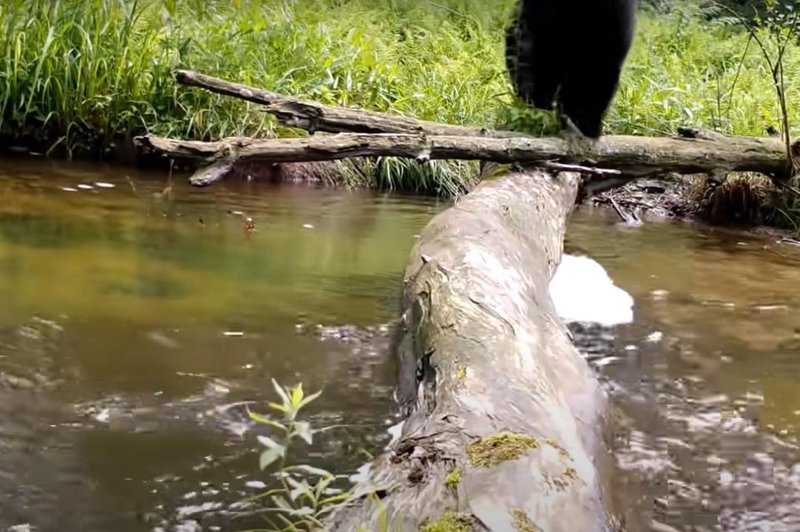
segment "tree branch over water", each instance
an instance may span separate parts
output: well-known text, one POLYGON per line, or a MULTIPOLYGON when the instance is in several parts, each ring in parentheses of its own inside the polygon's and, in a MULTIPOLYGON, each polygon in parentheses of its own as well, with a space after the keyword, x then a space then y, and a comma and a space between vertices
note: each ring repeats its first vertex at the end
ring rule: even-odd
MULTIPOLYGON (((408 158, 423 162, 436 159, 461 159, 537 165, 552 171, 577 170, 597 174, 618 174, 608 186, 619 186, 631 179, 670 172, 687 174, 710 172, 716 170, 758 172, 774 178, 784 178, 787 166, 785 147, 779 138, 730 137, 716 133, 702 134, 685 130, 675 137, 606 136, 593 143, 558 137, 535 138, 508 131, 436 123, 372 111, 323 105, 315 102, 305 101, 189 71, 180 70, 175 74, 179 83, 261 104, 283 124, 316 132, 337 133, 302 138, 260 139, 241 137, 228 138, 213 142, 185 141, 146 135, 135 139, 138 145, 172 157, 193 159, 205 164, 189 181, 196 186, 207 186, 225 177, 238 161, 281 163, 338 160, 357 157, 391 156, 408 158)), ((794 142, 792 156, 800 167, 800 142, 794 142)))
MULTIPOLYGON (((724 137, 718 140, 627 136, 610 136, 602 138, 592 147, 577 151, 568 140, 554 137, 542 138, 499 138, 441 135, 374 133, 341 133, 306 138, 258 139, 243 137, 228 138, 214 142, 187 141, 151 136, 137 137, 138 144, 172 157, 195 159, 211 165, 219 165, 220 161, 297 162, 336 160, 357 157, 394 156, 414 159, 421 162, 437 159, 464 159, 494 161, 501 163, 543 163, 554 162, 617 170, 631 178, 668 172, 687 173, 709 172, 718 169, 779 174, 785 167, 785 154, 779 138, 724 137)), ((211 184, 213 180, 192 177, 192 184, 199 186, 211 184)), ((795 158, 800 151, 795 144, 795 158)))
POLYGON ((183 85, 201 88, 217 94, 224 95, 263 105, 266 112, 273 115, 285 126, 303 129, 313 133, 317 132, 392 133, 408 133, 413 132, 434 135, 485 136, 511 137, 520 135, 513 132, 494 130, 484 128, 437 123, 361 109, 325 105, 317 102, 303 100, 236 83, 188 70, 179 70, 175 73, 177 82, 183 85))

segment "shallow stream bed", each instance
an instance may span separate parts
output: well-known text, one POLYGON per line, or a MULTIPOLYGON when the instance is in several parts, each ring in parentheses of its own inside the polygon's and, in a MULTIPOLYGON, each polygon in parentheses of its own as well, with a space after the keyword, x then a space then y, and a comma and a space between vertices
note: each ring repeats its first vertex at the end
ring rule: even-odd
MULTIPOLYGON (((254 524, 230 518, 237 502, 264 489, 254 428, 245 419, 243 401, 257 411, 276 398, 269 379, 324 392, 309 411, 314 426, 343 425, 318 439, 303 460, 349 475, 388 442, 392 415, 393 368, 387 354, 387 323, 397 316, 402 270, 417 233, 446 202, 365 192, 229 183, 198 191, 176 177, 167 193, 165 178, 118 168, 17 159, 0 160, 0 530, 27 523, 41 531, 138 531, 183 523, 184 530, 237 530, 254 524), (248 231, 245 217, 253 218, 254 231, 248 231)), ((633 322, 610 329, 587 328, 575 337, 614 396, 623 424, 614 450, 619 467, 618 496, 641 522, 655 521, 660 530, 799 530, 800 495, 800 335, 800 251, 769 239, 675 223, 652 223, 639 227, 620 227, 610 212, 583 208, 574 215, 568 230, 567 251, 592 256, 635 301, 633 322)))

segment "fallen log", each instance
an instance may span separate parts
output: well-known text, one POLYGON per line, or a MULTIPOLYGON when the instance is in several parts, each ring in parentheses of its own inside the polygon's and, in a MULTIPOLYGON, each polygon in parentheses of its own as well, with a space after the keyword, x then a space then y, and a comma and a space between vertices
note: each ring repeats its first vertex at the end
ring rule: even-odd
MULTIPOLYGON (((437 123, 372 111, 325 105, 282 95, 187 70, 178 70, 175 77, 178 83, 260 104, 282 124, 315 132, 341 133, 340 135, 281 139, 230 138, 208 143, 167 139, 146 135, 135 139, 136 144, 171 157, 194 159, 210 167, 201 169, 189 179, 193 186, 207 186, 225 177, 242 161, 281 163, 312 161, 333 161, 356 157, 394 156, 412 158, 422 162, 432 159, 463 159, 511 163, 530 163, 556 171, 567 170, 569 166, 583 166, 582 172, 597 176, 620 174, 586 183, 585 193, 595 193, 622 185, 631 179, 665 173, 707 173, 713 171, 751 171, 786 180, 791 168, 800 167, 800 141, 792 145, 792 161, 788 161, 784 143, 778 138, 728 137, 718 133, 683 128, 676 137, 608 136, 590 143, 558 138, 537 138, 509 131, 437 123)), ((776 179, 777 184, 787 186, 784 181, 776 179)))
POLYGON ((351 501, 334 511, 326 524, 334 531, 379 530, 417 530, 438 523, 441 530, 505 531, 530 530, 594 532, 614 529, 615 516, 604 490, 609 475, 604 466, 604 446, 600 435, 606 398, 587 364, 570 341, 566 327, 557 316, 549 292, 549 282, 561 258, 566 221, 574 205, 580 179, 576 172, 563 172, 554 177, 543 171, 507 174, 503 179, 483 182, 453 206, 434 217, 421 234, 411 254, 404 276, 403 323, 395 343, 398 377, 397 397, 409 412, 398 443, 373 462, 367 477, 354 487, 351 501))
POLYGON ((433 135, 492 136, 506 137, 521 136, 512 132, 471 126, 462 126, 432 122, 367 110, 325 105, 316 102, 298 99, 187 70, 177 70, 175 74, 176 80, 179 84, 201 88, 222 95, 230 96, 254 103, 263 105, 265 112, 273 114, 283 126, 303 129, 312 133, 316 132, 393 133, 423 133, 433 135))
MULTIPOLYGON (((135 139, 138 144, 169 156, 200 160, 206 164, 219 165, 221 161, 287 162, 337 160, 358 157, 393 156, 410 158, 423 162, 434 159, 463 159, 492 161, 502 163, 564 163, 615 170, 630 179, 670 172, 687 174, 710 172, 714 170, 759 172, 768 175, 779 175, 785 172, 787 166, 783 143, 777 138, 726 137, 712 138, 606 136, 594 143, 580 143, 557 137, 535 138, 528 137, 498 138, 449 135, 339 133, 305 138, 257 139, 245 137, 229 138, 214 142, 184 141, 147 135, 135 139)), ((215 181, 207 178, 209 170, 201 169, 201 176, 189 178, 194 186, 205 186, 215 181)), ((793 156, 800 159, 800 143, 795 143, 793 156)))

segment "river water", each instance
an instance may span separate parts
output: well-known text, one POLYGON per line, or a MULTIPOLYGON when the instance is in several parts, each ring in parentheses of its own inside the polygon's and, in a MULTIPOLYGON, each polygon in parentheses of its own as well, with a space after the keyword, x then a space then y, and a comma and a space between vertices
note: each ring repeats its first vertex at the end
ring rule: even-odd
MULTIPOLYGON (((139 531, 182 524, 184 530, 236 530, 253 526, 252 521, 230 517, 237 502, 264 489, 254 429, 245 421, 243 401, 256 410, 276 398, 269 378, 286 385, 302 382, 306 391, 324 390, 308 412, 314 426, 342 426, 321 436, 296 458, 349 475, 387 443, 392 417, 393 368, 387 357, 387 323, 398 315, 401 274, 417 233, 447 202, 381 194, 235 182, 200 190, 188 187, 183 176, 172 180, 123 168, 9 159, 0 161, 0 530, 27 523, 39 531, 139 531)), ((613 396, 620 424, 615 444, 618 495, 630 509, 630 530, 800 530, 800 520, 791 513, 800 503, 800 452, 795 443, 800 430, 800 251, 765 238, 683 224, 659 223, 624 229, 606 212, 579 210, 570 223, 566 247, 571 253, 592 256, 635 301, 633 321, 616 327, 574 326, 577 340, 613 396)))

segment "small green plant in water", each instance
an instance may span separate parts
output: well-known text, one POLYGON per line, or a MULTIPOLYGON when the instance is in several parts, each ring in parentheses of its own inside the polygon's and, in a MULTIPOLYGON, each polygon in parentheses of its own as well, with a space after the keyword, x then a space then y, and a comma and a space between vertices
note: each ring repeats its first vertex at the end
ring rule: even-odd
POLYGON ((267 530, 297 531, 324 528, 321 520, 335 508, 337 504, 347 499, 349 493, 330 486, 339 477, 326 470, 303 464, 289 465, 286 458, 298 438, 311 446, 314 435, 326 429, 313 429, 310 423, 299 419, 300 411, 320 396, 321 391, 306 396, 301 383, 291 388, 282 387, 273 378, 272 383, 281 401, 277 403, 270 402, 268 406, 279 414, 276 419, 267 415, 250 412, 249 417, 256 422, 270 427, 278 433, 273 437, 260 435, 256 438, 264 448, 259 457, 259 466, 262 471, 277 465, 276 475, 280 481, 279 487, 249 498, 245 502, 254 502, 269 498, 270 504, 257 513, 262 513, 273 528, 267 530), (273 514, 281 524, 279 528, 267 514, 273 514))

